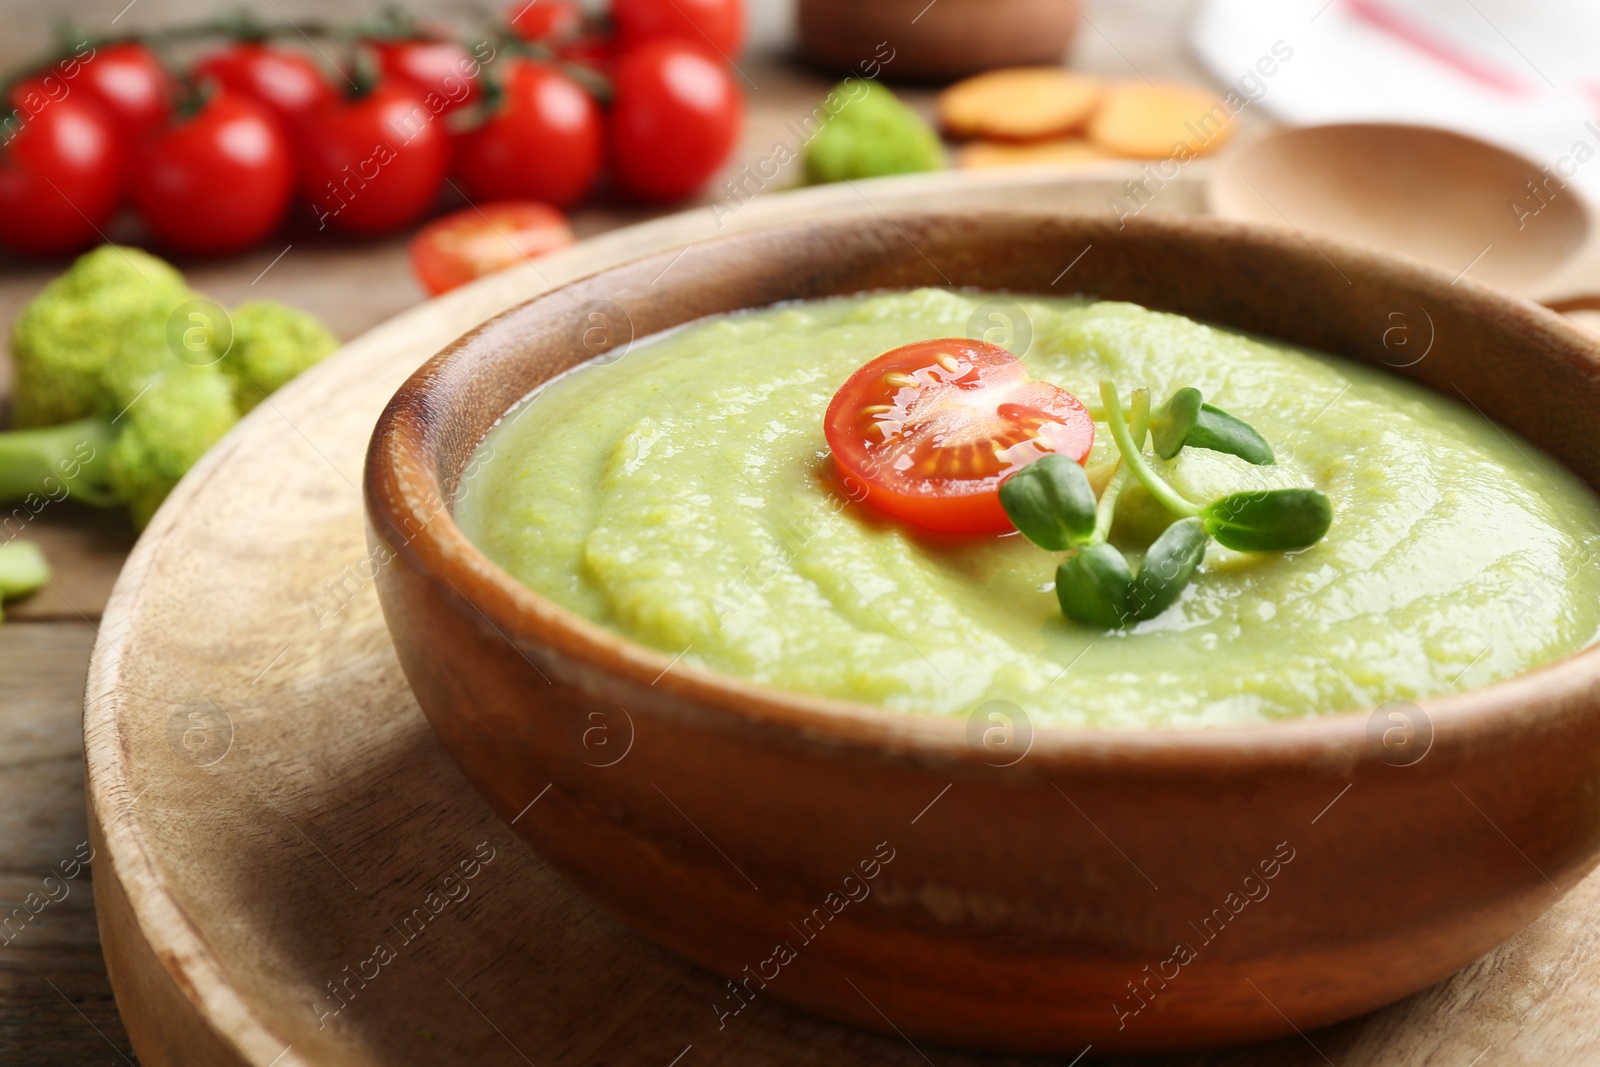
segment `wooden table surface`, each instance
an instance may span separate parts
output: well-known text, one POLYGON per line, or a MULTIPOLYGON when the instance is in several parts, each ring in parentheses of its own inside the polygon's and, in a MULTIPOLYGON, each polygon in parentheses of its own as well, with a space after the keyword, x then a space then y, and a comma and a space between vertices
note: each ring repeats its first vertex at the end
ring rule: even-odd
MULTIPOLYGON (((133 1054, 117 1013, 98 942, 88 867, 74 879, 59 878, 86 849, 80 718, 86 667, 101 611, 136 533, 122 515, 59 502, 41 511, 24 534, 43 548, 56 569, 53 583, 27 600, 8 605, 0 636, 0 919, 21 907, 27 924, 0 929, 0 1062, 44 1065, 133 1063, 133 1054)), ((180 263, 197 287, 227 305, 251 298, 275 298, 319 314, 342 339, 352 338, 423 299, 406 266, 404 237, 361 243, 320 236, 302 221, 259 249, 234 258, 180 263)), ((1079 5, 1088 19, 1073 49, 1073 65, 1112 76, 1207 81, 1187 50, 1184 33, 1195 0, 1102 0, 1079 5)), ((754 12, 751 57, 739 63, 747 79, 748 121, 726 175, 768 156, 789 122, 808 114, 832 80, 783 58, 788 4, 749 0, 754 12)), ((8 70, 42 47, 55 20, 69 16, 93 32, 104 32, 121 10, 115 29, 147 27, 194 16, 197 4, 166 0, 26 4, 0 0, 0 64, 8 70)), ((64 266, 0 259, 0 322, 9 326, 25 303, 64 266)), ((573 221, 582 237, 658 214, 616 202, 579 210, 573 221)), ((265 2, 252 5, 263 19, 335 14, 375 6, 344 1, 265 2)), ((793 166, 768 186, 774 190, 795 182, 793 166)), ((926 109, 931 94, 913 89, 906 97, 926 109)), ((7 389, 9 368, 0 360, 0 397, 7 389)), ((116 229, 113 238, 136 239, 137 230, 116 229)), ((718 192, 719 180, 700 201, 708 205, 718 192)))

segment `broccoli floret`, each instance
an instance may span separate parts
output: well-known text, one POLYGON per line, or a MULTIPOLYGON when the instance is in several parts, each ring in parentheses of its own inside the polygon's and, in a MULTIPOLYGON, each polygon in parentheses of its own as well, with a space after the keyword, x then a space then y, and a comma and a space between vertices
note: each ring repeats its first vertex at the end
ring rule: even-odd
POLYGON ((818 183, 943 169, 944 153, 936 133, 912 110, 887 89, 873 82, 856 82, 865 92, 840 84, 824 102, 831 115, 805 148, 805 168, 808 181, 818 183))
POLYGON ((220 365, 232 383, 235 403, 241 413, 248 412, 265 397, 332 352, 339 344, 335 337, 315 316, 272 301, 257 301, 240 305, 232 314, 233 341, 220 365))
POLYGON ((107 402, 101 388, 101 376, 108 364, 125 352, 165 348, 168 317, 177 306, 196 296, 174 267, 138 249, 105 245, 80 257, 66 273, 55 280, 23 310, 12 333, 15 368, 12 420, 16 427, 48 426, 84 417, 104 408, 107 402))
POLYGON ((185 368, 156 377, 121 418, 109 458, 109 485, 113 493, 126 503, 137 527, 145 526, 176 483, 239 419, 226 376, 199 368, 185 368))
MULTIPOLYGON (((43 311, 31 323, 27 358, 18 344, 19 362, 33 358, 35 396, 74 397, 75 404, 58 404, 53 411, 79 411, 86 396, 90 414, 56 425, 0 433, 0 503, 74 498, 98 505, 126 504, 136 524, 143 527, 176 483, 238 419, 240 412, 331 351, 335 340, 313 318, 269 302, 243 306, 233 317, 233 343, 224 351, 220 310, 202 304, 169 330, 168 321, 176 304, 200 298, 182 285, 182 278, 160 261, 128 250, 166 295, 154 305, 132 301, 127 276, 97 252, 82 258, 69 274, 72 284, 54 283, 34 304, 79 308, 71 314, 43 311), (37 332, 49 325, 52 314, 87 338, 118 337, 115 345, 102 345, 93 375, 86 374, 87 360, 71 365, 59 355, 60 341, 37 332), (107 287, 106 293, 93 289, 95 277, 107 287)), ((37 404, 30 414, 43 418, 37 404)))

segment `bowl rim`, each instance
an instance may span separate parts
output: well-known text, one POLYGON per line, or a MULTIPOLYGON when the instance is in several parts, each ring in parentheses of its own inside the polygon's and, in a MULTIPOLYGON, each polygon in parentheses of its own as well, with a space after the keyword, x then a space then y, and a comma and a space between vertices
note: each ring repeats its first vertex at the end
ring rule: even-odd
MULTIPOLYGON (((972 768, 996 767, 968 741, 968 714, 890 709, 881 705, 788 690, 698 666, 630 639, 552 601, 500 568, 459 528, 427 442, 426 427, 442 410, 432 399, 442 371, 454 363, 477 360, 502 343, 506 320, 548 304, 556 308, 574 291, 632 271, 655 270, 683 255, 667 251, 636 258, 563 284, 511 307, 458 338, 412 373, 386 406, 371 436, 362 480, 369 541, 385 543, 393 559, 435 585, 446 586, 463 619, 475 613, 542 675, 525 649, 537 646, 591 666, 622 682, 659 688, 663 694, 709 717, 711 726, 972 768), (406 516, 426 513, 431 517, 409 538, 396 538, 406 516)), ((1315 713, 1294 720, 1217 726, 1087 727, 1031 722, 1030 747, 1011 769, 1114 769, 1152 772, 1287 769, 1332 763, 1350 768, 1385 761, 1368 728, 1379 712, 1395 703, 1421 708, 1431 730, 1430 749, 1461 753, 1498 746, 1513 737, 1559 729, 1564 722, 1600 712, 1600 637, 1564 656, 1504 680, 1417 700, 1315 713)), ((1517 325, 1590 350, 1590 358, 1600 369, 1600 343, 1541 305, 1468 278, 1453 278, 1422 262, 1319 236, 1315 245, 1289 231, 1228 218, 1149 212, 1124 220, 1126 226, 1181 239, 1183 231, 1239 242, 1270 255, 1336 254, 1347 264, 1428 288, 1449 289, 1517 325)), ((894 229, 917 220, 983 217, 1102 218, 1100 213, 1062 208, 1000 209, 958 207, 883 212, 765 226, 696 243, 699 248, 729 247, 759 239, 854 225, 875 214, 894 229)), ((496 422, 544 384, 540 382, 496 414, 496 422)), ((1600 487, 1573 473, 1594 493, 1600 487)))

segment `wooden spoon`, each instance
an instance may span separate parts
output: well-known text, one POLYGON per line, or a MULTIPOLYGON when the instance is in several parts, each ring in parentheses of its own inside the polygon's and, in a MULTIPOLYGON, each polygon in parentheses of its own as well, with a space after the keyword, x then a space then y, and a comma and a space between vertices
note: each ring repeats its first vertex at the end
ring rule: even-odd
MULTIPOLYGON (((1353 123, 1294 128, 1268 135, 1220 164, 1207 186, 1210 209, 1221 216, 1292 226, 1313 241, 1318 234, 1335 236, 1424 261, 1529 296, 1586 248, 1594 228, 1589 207, 1576 190, 1537 164, 1482 140, 1438 128, 1403 124, 1353 123)), ((1582 296, 1550 303, 1558 311, 1600 307, 1600 297, 1582 296)))

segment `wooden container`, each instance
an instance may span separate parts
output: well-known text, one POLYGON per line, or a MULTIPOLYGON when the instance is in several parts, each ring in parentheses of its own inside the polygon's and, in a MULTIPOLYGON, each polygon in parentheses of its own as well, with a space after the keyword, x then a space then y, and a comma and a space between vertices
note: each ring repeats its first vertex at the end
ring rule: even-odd
POLYGON ((745 988, 861 1025, 956 1044, 1024 1051, 1145 1051, 1237 1043, 1324 1025, 1386 1004, 1460 969, 1539 915, 1600 856, 1600 646, 1504 683, 1427 701, 1399 760, 1382 709, 1245 729, 1113 731, 1036 727, 1025 759, 998 767, 957 717, 886 714, 874 708, 769 689, 684 665, 572 615, 514 580, 485 558, 452 522, 447 505, 479 439, 520 396, 596 351, 576 342, 595 300, 622 311, 640 337, 715 312, 884 287, 950 285, 1048 293, 1063 264, 1076 262, 1074 286, 1384 365, 1383 329, 1395 307, 1427 307, 1437 334, 1431 357, 1397 372, 1470 401, 1600 487, 1600 448, 1586 415, 1600 407, 1600 347, 1555 315, 1481 285, 1379 254, 1222 220, 952 210, 798 224, 705 243, 671 269, 664 253, 543 294, 483 326, 428 363, 394 397, 371 440, 365 487, 375 552, 394 559, 377 574, 378 593, 406 678, 443 745, 496 810, 569 880, 637 930, 729 979, 730 1012, 745 988), (575 757, 574 738, 625 708, 633 742, 625 762, 603 766, 575 757), (835 911, 832 898, 871 867, 871 894, 835 911))
POLYGON ((814 63, 840 73, 897 80, 947 81, 998 67, 1025 65, 1051 65, 1063 62, 1079 20, 1077 8, 1067 0, 903 0, 799 0, 798 29, 802 52, 814 63))

